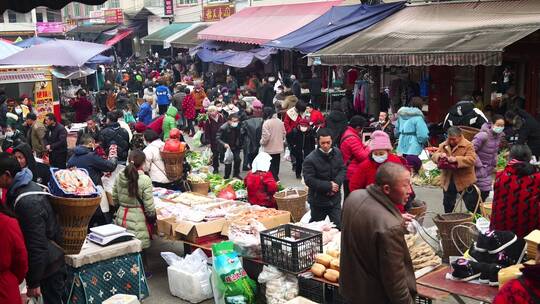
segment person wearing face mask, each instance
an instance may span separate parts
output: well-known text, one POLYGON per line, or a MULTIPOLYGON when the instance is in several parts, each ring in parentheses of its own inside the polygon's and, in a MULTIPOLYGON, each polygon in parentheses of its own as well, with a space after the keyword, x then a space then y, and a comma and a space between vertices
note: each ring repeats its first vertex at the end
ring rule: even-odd
POLYGON ((226 111, 229 117, 231 114, 235 114, 240 115, 239 113, 240 109, 232 102, 229 103, 225 105, 227 106, 224 107, 224 111, 226 111))
POLYGON ((454 209, 456 201, 457 195, 471 186, 476 183, 475 166, 477 156, 473 144, 463 137, 461 129, 457 127, 450 127, 447 131, 448 139, 439 145, 438 149, 432 156, 432 160, 438 165, 441 170, 441 185, 443 189, 443 202, 445 213, 451 213, 454 209))
POLYGON ((315 148, 315 138, 316 134, 314 130, 310 125, 310 121, 306 119, 302 119, 299 123, 298 127, 293 130, 291 137, 291 152, 294 156, 296 161, 295 171, 297 179, 301 179, 303 161, 315 148))
POLYGON ((341 186, 345 180, 346 168, 340 150, 332 147, 332 133, 327 129, 321 129, 317 134, 318 149, 316 149, 307 156, 303 163, 303 173, 304 181, 308 189, 308 204, 310 205, 311 215, 310 222, 318 221, 322 221, 328 216, 338 229, 341 229, 341 186))
POLYGON ((370 151, 368 147, 363 142, 361 135, 362 129, 366 126, 366 121, 362 116, 356 115, 351 118, 351 119, 347 128, 342 135, 340 144, 339 146, 343 156, 343 160, 347 168, 347 172, 344 187, 345 197, 347 197, 352 190, 349 189, 349 183, 351 180, 353 174, 358 171, 358 168, 363 161, 367 159, 370 151))
POLYGON ((395 136, 394 132, 395 126, 393 125, 387 112, 380 112, 379 115, 378 121, 372 123, 370 126, 371 127, 375 128, 375 130, 380 130, 385 132, 389 137, 391 142, 393 146, 395 142, 395 136))
POLYGON ((474 146, 477 156, 475 167, 475 171, 477 179, 476 185, 477 185, 481 192, 482 201, 485 201, 492 189, 492 185, 493 181, 492 177, 493 171, 496 166, 499 148, 502 138, 504 138, 504 130, 505 122, 503 116, 496 114, 493 115, 491 123, 487 123, 482 126, 481 131, 474 136, 472 143, 474 146))
POLYGON ((204 127, 204 140, 205 140, 204 144, 209 144, 212 152, 212 165, 214 170, 213 173, 218 175, 219 169, 219 163, 220 155, 222 152, 219 147, 219 144, 217 140, 217 134, 220 128, 226 121, 224 117, 215 105, 208 108, 208 113, 209 119, 205 122, 204 127))
MULTIPOLYGON (((349 188, 350 192, 360 189, 365 189, 370 185, 375 183, 376 172, 381 165, 388 162, 393 163, 401 164, 406 166, 406 161, 391 152, 392 146, 388 134, 382 131, 378 130, 371 134, 371 139, 369 143, 369 156, 357 166, 355 170, 353 171, 349 181, 349 188)), ((396 205, 402 213, 404 205, 396 205)))
POLYGON ((11 148, 12 149, 17 146, 21 144, 26 142, 26 139, 23 133, 16 129, 12 126, 8 125, 5 130, 4 132, 5 138, 3 142, 2 143, 2 151, 7 151, 11 148))
MULTIPOLYGON (((87 170, 89 176, 97 187, 103 187, 102 178, 104 172, 111 172, 115 170, 117 166, 117 158, 106 160, 96 154, 94 151, 96 144, 95 140, 91 134, 84 134, 81 139, 79 145, 75 147, 73 151, 74 153, 68 161, 67 166, 68 168, 75 167, 85 169, 87 170)), ((96 212, 92 218, 89 226, 92 227, 107 224, 112 222, 112 218, 109 214, 109 206, 107 201, 102 201, 101 206, 96 212)))
MULTIPOLYGON (((231 149, 234 156, 234 166, 233 177, 241 179, 240 174, 241 161, 240 154, 242 146, 243 139, 240 133, 239 118, 237 114, 230 114, 228 118, 227 123, 223 124, 219 129, 217 133, 216 138, 218 142, 221 146, 224 153, 227 149, 231 149)), ((227 179, 230 177, 233 164, 225 164, 225 169, 224 178, 227 179)))
POLYGON ((284 150, 285 129, 284 124, 280 119, 279 120, 271 107, 265 107, 263 110, 263 114, 264 122, 262 126, 262 133, 260 143, 263 148, 263 151, 269 154, 272 158, 270 169, 275 179, 279 182, 279 176, 280 160, 281 154, 284 150))

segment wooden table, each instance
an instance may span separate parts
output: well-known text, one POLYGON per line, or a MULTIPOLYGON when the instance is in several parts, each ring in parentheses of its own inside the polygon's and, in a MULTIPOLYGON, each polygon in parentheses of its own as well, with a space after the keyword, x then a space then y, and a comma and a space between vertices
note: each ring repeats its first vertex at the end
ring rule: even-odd
POLYGON ((455 298, 458 303, 465 303, 461 297, 465 297, 486 303, 491 303, 498 292, 498 288, 486 285, 455 281, 446 279, 446 273, 452 272, 450 266, 443 266, 425 275, 417 280, 418 285, 447 292, 455 298))

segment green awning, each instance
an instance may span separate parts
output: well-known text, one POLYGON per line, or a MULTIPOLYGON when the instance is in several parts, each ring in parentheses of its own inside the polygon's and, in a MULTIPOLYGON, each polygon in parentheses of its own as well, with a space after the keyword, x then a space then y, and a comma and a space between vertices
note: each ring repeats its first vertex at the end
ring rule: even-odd
POLYGON ((173 23, 143 38, 142 39, 145 44, 158 45, 163 45, 165 40, 166 39, 178 32, 186 29, 190 27, 193 23, 173 23))

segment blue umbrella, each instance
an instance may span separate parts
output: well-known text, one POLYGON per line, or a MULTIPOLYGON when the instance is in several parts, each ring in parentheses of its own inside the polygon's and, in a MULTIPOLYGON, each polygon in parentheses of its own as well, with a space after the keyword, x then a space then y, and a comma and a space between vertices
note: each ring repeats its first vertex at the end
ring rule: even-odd
POLYGON ((29 38, 19 42, 15 43, 15 45, 20 47, 23 48, 28 48, 32 46, 42 44, 50 41, 55 39, 52 38, 50 38, 35 36, 30 38, 29 38))
POLYGON ((112 57, 99 54, 90 59, 86 64, 88 65, 101 64, 112 64, 114 60, 113 59, 112 57))

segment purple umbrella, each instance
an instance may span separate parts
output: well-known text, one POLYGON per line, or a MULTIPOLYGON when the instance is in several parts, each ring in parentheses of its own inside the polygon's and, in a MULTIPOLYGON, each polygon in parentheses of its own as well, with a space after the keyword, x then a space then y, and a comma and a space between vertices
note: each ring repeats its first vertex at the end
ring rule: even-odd
POLYGON ((15 54, 0 60, 0 64, 27 65, 31 64, 42 65, 67 66, 82 66, 91 58, 110 48, 110 46, 87 42, 68 40, 55 40, 31 47, 15 54))

